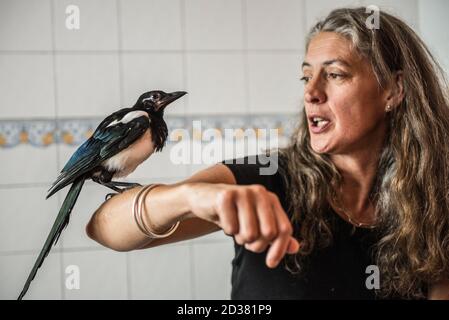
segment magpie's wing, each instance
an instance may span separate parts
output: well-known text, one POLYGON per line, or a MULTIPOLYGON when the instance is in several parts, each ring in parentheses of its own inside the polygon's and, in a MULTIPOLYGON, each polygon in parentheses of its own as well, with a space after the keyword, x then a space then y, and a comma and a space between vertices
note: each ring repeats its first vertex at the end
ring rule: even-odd
POLYGON ((103 121, 97 128, 92 136, 79 147, 69 160, 62 170, 60 174, 48 191, 47 198, 48 198, 61 189, 70 184, 78 177, 90 173, 90 171, 100 166, 102 162, 125 149, 142 136, 150 126, 150 119, 146 116, 142 115, 124 123, 119 122, 111 126, 108 126, 112 121, 103 121))
POLYGON ((98 135, 102 135, 108 132, 108 126, 115 122, 120 121, 127 113, 131 111, 131 108, 124 108, 113 113, 107 117, 98 125, 93 134, 91 138, 84 142, 75 152, 71 157, 62 170, 61 173, 67 171, 76 164, 84 159, 88 161, 94 156, 96 155, 99 143, 101 146, 101 139, 97 139, 98 135))

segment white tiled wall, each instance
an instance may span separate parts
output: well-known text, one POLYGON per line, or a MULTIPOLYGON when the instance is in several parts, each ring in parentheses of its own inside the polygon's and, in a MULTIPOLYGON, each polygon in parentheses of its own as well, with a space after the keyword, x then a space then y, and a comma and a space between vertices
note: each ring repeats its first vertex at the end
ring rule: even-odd
POLYGON ((131 290, 130 294, 132 298, 139 299, 191 299, 194 292, 193 288, 192 267, 193 261, 191 251, 191 246, 188 242, 177 245, 169 245, 165 247, 157 247, 150 250, 143 250, 130 253, 129 272, 131 290))
POLYGON ((36 54, 30 55, 25 53, 15 54, 0 54, 0 79, 1 83, 0 94, 0 105, 1 103, 0 116, 3 118, 22 118, 31 117, 36 118, 55 117, 54 83, 52 57, 47 54, 36 54))
POLYGON ((50 230, 54 216, 58 209, 57 197, 53 197, 45 201, 44 196, 47 190, 43 187, 30 187, 24 188, 0 188, 0 200, 2 204, 8 204, 2 206, 0 218, 0 233, 2 236, 2 241, 0 241, 0 252, 8 252, 18 250, 23 251, 40 249, 47 236, 41 230, 50 230))
POLYGON ((117 54, 102 53, 90 54, 77 54, 61 54, 56 56, 56 73, 58 81, 57 90, 58 116, 63 117, 88 117, 98 116, 102 117, 115 111, 120 104, 119 67, 117 54))
POLYGON ((216 0, 192 0, 185 3, 185 19, 186 45, 188 50, 242 50, 244 47, 244 31, 242 6, 240 1, 216 0), (213 25, 213 30, 208 27, 213 25))
POLYGON ((118 31, 117 8, 117 2, 108 0, 52 0, 53 16, 54 21, 55 49, 60 50, 71 50, 75 51, 92 50, 101 51, 118 50, 118 31), (77 5, 80 9, 80 29, 75 31, 67 29, 65 25, 67 16, 65 12, 68 5, 77 5))
POLYGON ((0 149, 0 183, 6 186, 14 184, 20 184, 47 183, 53 180, 58 171, 57 170, 57 147, 53 145, 43 148, 37 148, 30 145, 19 145, 15 147, 7 149, 0 149))
MULTIPOLYGON (((319 20, 323 17, 327 15, 331 10, 342 7, 349 6, 357 6, 361 5, 360 0, 335 0, 331 1, 327 0, 305 0, 306 20, 306 32, 319 20)), ((393 0, 389 2, 394 2, 393 0)))
MULTIPOLYGON (((425 3, 431 3, 436 1, 434 0, 427 1, 409 0, 397 0, 393 1, 385 0, 360 0, 362 5, 366 6, 371 5, 377 5, 381 9, 392 13, 397 15, 405 20, 408 24, 416 29, 420 27, 418 23, 419 10, 418 9, 418 2, 425 3)), ((424 24, 431 24, 430 20, 424 24)))
POLYGON ((18 0, 0 1, 0 50, 52 50, 52 31, 51 8, 51 0, 38 1, 18 0))
POLYGON ((233 113, 244 114, 248 111, 245 105, 245 100, 247 93, 245 89, 244 66, 244 57, 243 53, 189 53, 187 56, 187 91, 190 92, 189 97, 189 112, 194 113, 207 113, 214 114, 233 113))
POLYGON ((431 1, 418 1, 418 11, 419 23, 421 34, 426 43, 430 48, 448 75, 449 73, 449 37, 447 17, 448 7, 448 2, 444 0, 435 0, 431 1))
MULTIPOLYGON (((0 119, 54 119, 102 117, 118 108, 134 103, 140 93, 154 88, 189 91, 188 95, 167 108, 167 115, 223 115, 288 114, 297 112, 303 91, 298 81, 300 62, 304 54, 304 35, 315 21, 336 7, 352 4, 359 5, 376 4, 401 16, 418 30, 449 72, 448 23, 445 14, 449 8, 446 0, 337 0, 34 0, 0 0, 0 119), (81 30, 65 29, 65 9, 68 4, 78 5, 81 13, 81 30)), ((109 191, 92 183, 86 183, 73 212, 70 224, 40 270, 29 291, 28 299, 148 299, 229 299, 231 263, 233 255, 232 239, 221 232, 183 243, 129 253, 113 252, 89 240, 84 231, 87 221, 109 191), (80 290, 68 290, 65 285, 66 268, 71 265, 80 267, 80 290)), ((45 201, 45 192, 76 147, 52 144, 49 148, 26 145, 0 149, 0 298, 13 299, 17 296, 45 238, 67 190, 45 201)), ((172 165, 168 159, 172 146, 167 146, 162 153, 156 154, 130 176, 129 181, 171 183, 185 178, 206 165, 172 165)))
POLYGON ((247 48, 252 50, 256 50, 260 49, 265 50, 303 50, 302 40, 305 31, 304 28, 305 22, 304 1, 284 0, 273 1, 271 0, 246 0, 244 6, 246 13, 248 40, 247 48))
POLYGON ((163 0, 119 0, 119 16, 121 23, 121 38, 122 48, 126 50, 153 50, 157 51, 164 50, 181 50, 183 46, 182 25, 184 17, 182 11, 182 0, 173 0, 169 1, 163 0))
POLYGON ((232 269, 229 257, 233 257, 234 249, 232 242, 219 242, 215 243, 211 243, 198 243, 193 246, 193 254, 195 265, 195 272, 194 276, 195 284, 195 299, 223 299, 230 296, 231 288, 231 273, 232 269))
POLYGON ((127 254, 115 252, 108 250, 94 251, 81 250, 73 252, 62 252, 63 269, 64 275, 69 275, 70 271, 66 273, 67 267, 71 266, 75 266, 79 268, 79 289, 67 289, 64 285, 64 297, 67 299, 125 299, 128 297, 127 292, 128 288, 127 281, 127 254))
MULTIPOLYGON (((36 254, 24 253, 19 254, 2 254, 0 261, 0 280, 1 286, 0 295, 0 299, 4 300, 17 298, 28 276, 30 269, 36 258, 36 254)), ((44 267, 40 269, 39 275, 34 281, 27 294, 27 299, 61 299, 62 295, 62 281, 61 252, 51 252, 47 258, 44 267)))
POLYGON ((300 68, 298 63, 304 55, 296 53, 262 53, 251 53, 248 55, 249 93, 249 106, 251 114, 256 114, 261 112, 270 114, 283 113, 294 113, 298 108, 301 103, 302 89, 303 87, 298 80, 300 77, 300 68))

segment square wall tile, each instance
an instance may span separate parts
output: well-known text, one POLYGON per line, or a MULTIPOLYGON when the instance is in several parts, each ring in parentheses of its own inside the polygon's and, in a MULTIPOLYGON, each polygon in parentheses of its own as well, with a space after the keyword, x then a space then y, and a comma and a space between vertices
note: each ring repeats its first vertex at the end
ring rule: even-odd
MULTIPOLYGON (((0 252, 9 252, 21 250, 41 250, 59 211, 57 197, 52 197, 46 200, 45 197, 47 188, 41 187, 29 187, 25 188, 0 188, 1 213, 0 216, 0 252)), ((57 248, 60 243, 55 244, 57 248)))
POLYGON ((360 0, 336 0, 332 1, 326 0, 305 0, 306 29, 307 33, 311 27, 312 28, 315 23, 324 18, 333 10, 338 8, 347 7, 356 7, 361 5, 360 0))
POLYGON ((104 0, 53 0, 54 5, 55 37, 55 46, 57 50, 118 50, 118 37, 117 14, 116 1, 104 0), (77 6, 79 10, 79 29, 71 29, 66 26, 71 25, 73 13, 69 10, 67 14, 66 11, 69 5, 77 6))
POLYGON ((213 0, 191 0, 186 2, 186 45, 187 49, 209 49, 213 50, 224 49, 244 49, 243 39, 242 16, 242 8, 241 1, 213 0))
MULTIPOLYGON (((157 53, 137 54, 130 53, 123 54, 124 84, 124 101, 127 106, 133 106, 139 96, 145 92, 153 90, 162 90, 166 92, 179 91, 185 91, 183 79, 182 54, 168 53, 157 53)), ((169 105, 164 112, 168 115, 173 114, 185 115, 185 104, 189 94, 179 100, 169 105)))
MULTIPOLYGON (((0 256, 0 299, 5 300, 13 300, 17 299, 33 266, 38 255, 12 255, 0 256)), ((26 294, 23 300, 47 300, 45 299, 56 300, 61 299, 61 272, 60 253, 50 253, 46 258, 43 264, 39 269, 26 294)))
POLYGON ((52 56, 43 54, 23 55, 19 55, 1 54, 0 59, 0 118, 42 118, 55 116, 53 67, 52 56))
POLYGON ((33 1, 21 0, 2 0, 0 3, 0 50, 51 50, 52 46, 51 13, 50 0, 33 1))
MULTIPOLYGON (((365 6, 372 5, 377 5, 380 9, 399 17, 405 20, 406 23, 410 24, 411 28, 418 29, 419 25, 418 20, 418 0, 361 0, 361 4, 365 6)), ((435 1, 426 1, 430 4, 435 1)), ((446 21, 446 19, 443 20, 446 21)))
POLYGON ((419 3, 419 24, 422 38, 431 51, 445 70, 448 76, 449 74, 449 32, 445 31, 449 28, 449 23, 446 16, 449 11, 449 2, 445 0, 424 1, 422 0, 419 3))
POLYGON ((247 112, 248 108, 245 104, 246 94, 245 90, 244 69, 244 59, 243 54, 234 53, 224 54, 213 54, 200 53, 196 54, 188 54, 187 58, 188 64, 187 84, 189 95, 189 104, 187 110, 187 114, 196 114, 200 113, 207 114, 218 114, 235 113, 242 114, 247 112))
POLYGON ((0 184, 27 183, 46 183, 50 184, 57 176, 56 165, 56 147, 54 144, 46 147, 38 147, 27 144, 23 144, 10 148, 0 148, 0 175, 1 179, 0 184))
POLYGON ((162 0, 120 0, 121 26, 122 47, 126 50, 182 50, 181 24, 181 13, 179 0, 166 1, 162 0))
POLYGON ((83 54, 77 55, 67 54, 59 54, 56 61, 58 88, 58 115, 61 117, 90 117, 97 116, 102 118, 120 109, 119 73, 118 70, 118 56, 113 54, 107 54, 91 55, 83 54))
POLYGON ((246 3, 248 35, 248 49, 289 49, 302 50, 303 46, 304 28, 304 8, 303 1, 293 0, 281 0, 277 1, 267 0, 247 0, 246 3))
POLYGON ((203 299, 212 300, 216 299, 223 300, 230 299, 231 288, 232 260, 234 256, 234 251, 233 242, 231 241, 224 243, 202 244, 194 244, 195 278, 195 287, 196 299, 203 299))
POLYGON ((127 299, 127 270, 126 257, 127 253, 119 252, 115 252, 111 250, 99 250, 97 251, 63 252, 63 269, 65 273, 64 277, 65 281, 70 274, 70 270, 75 266, 79 272, 80 279, 79 284, 79 289, 75 288, 70 289, 64 286, 65 293, 65 297, 70 300, 81 299, 95 300, 110 299, 127 299))
POLYGON ((130 253, 130 270, 129 270, 131 281, 131 299, 137 299, 172 300, 177 299, 184 300, 193 299, 192 295, 191 262, 189 251, 189 245, 184 244, 182 245, 169 245, 136 251, 130 253))
POLYGON ((270 113, 274 114, 290 112, 294 112, 298 110, 303 98, 303 86, 300 80, 300 66, 302 62, 302 55, 275 53, 271 54, 259 53, 249 54, 249 83, 250 105, 250 112, 255 114, 260 113, 270 113))

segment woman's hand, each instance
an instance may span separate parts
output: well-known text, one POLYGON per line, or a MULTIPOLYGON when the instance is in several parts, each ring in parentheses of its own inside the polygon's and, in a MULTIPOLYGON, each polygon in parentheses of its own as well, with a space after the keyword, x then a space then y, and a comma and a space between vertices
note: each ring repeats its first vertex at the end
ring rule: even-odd
POLYGON ((270 246, 266 259, 267 266, 273 268, 277 266, 285 254, 295 254, 299 248, 299 243, 292 235, 293 229, 287 215, 283 209, 276 194, 269 191, 263 186, 255 184, 246 186, 224 184, 192 183, 189 196, 190 211, 194 216, 217 224, 227 234, 235 237, 236 242, 251 251, 259 253, 264 251, 270 246))

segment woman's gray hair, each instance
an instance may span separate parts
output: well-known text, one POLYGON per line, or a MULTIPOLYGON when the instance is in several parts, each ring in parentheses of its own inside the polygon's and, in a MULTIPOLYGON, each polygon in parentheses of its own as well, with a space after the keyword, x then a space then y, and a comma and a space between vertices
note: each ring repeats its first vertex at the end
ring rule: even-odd
MULTIPOLYGON (((366 27, 367 14, 364 7, 336 9, 311 29, 306 40, 306 50, 312 38, 322 32, 336 32, 351 41, 353 49, 370 64, 381 88, 387 85, 393 78, 396 71, 402 71, 405 95, 403 101, 389 113, 387 134, 380 157, 376 179, 369 194, 379 216, 379 241, 374 249, 376 262, 382 274, 380 295, 413 298, 424 297, 427 285, 449 277, 449 143, 449 107, 447 93, 447 82, 443 71, 419 36, 402 20, 385 12, 380 12, 380 29, 366 27)), ((298 272, 311 252, 317 248, 329 246, 332 242, 332 227, 328 216, 330 199, 341 184, 342 177, 327 154, 318 154, 311 149, 306 112, 302 110, 297 126, 287 147, 279 149, 280 169, 288 191, 288 199, 297 238, 302 242, 301 248, 294 261, 287 261, 289 270, 298 272)))

